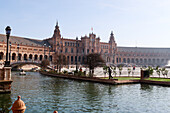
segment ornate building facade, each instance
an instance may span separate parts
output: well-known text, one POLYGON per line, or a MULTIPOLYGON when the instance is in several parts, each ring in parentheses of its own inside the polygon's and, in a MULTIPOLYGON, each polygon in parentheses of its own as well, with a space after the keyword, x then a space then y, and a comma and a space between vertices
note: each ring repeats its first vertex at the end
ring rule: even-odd
MULTIPOLYGON (((101 54, 101 55, 108 65, 109 64, 119 64, 123 63, 130 64, 135 65, 133 64, 140 65, 152 65, 156 66, 158 65, 163 66, 161 65, 166 65, 169 59, 170 55, 170 48, 152 48, 130 47, 121 47, 117 46, 113 32, 111 32, 108 42, 102 42, 100 41, 100 37, 95 37, 97 36, 93 32, 88 35, 90 36, 84 36, 79 39, 78 38, 74 39, 70 39, 64 38, 61 35, 59 27, 57 22, 54 32, 53 37, 42 40, 39 40, 27 38, 12 36, 10 38, 10 43, 9 52, 11 57, 10 58, 11 62, 25 61, 29 61, 40 62, 44 59, 49 59, 51 62, 53 59, 53 54, 56 53, 61 53, 65 55, 69 64, 83 64, 85 59, 85 55, 89 54, 90 53, 97 53, 101 54)), ((2 34, 0 34, 0 60, 2 63, 5 59, 6 51, 6 36, 2 34)))

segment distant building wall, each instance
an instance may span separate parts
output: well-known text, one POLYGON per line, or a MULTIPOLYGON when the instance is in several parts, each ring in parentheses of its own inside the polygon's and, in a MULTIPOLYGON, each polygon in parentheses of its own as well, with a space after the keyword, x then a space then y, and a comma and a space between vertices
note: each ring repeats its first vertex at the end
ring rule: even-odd
MULTIPOLYGON (((89 54, 90 53, 97 53, 101 54, 101 55, 108 65, 109 64, 121 64, 121 63, 134 65, 134 64, 143 66, 144 65, 150 65, 155 66, 160 65, 158 66, 166 65, 170 59, 170 48, 158 48, 126 47, 119 47, 115 41, 115 38, 113 32, 111 32, 108 42, 100 42, 100 37, 96 37, 96 34, 92 33, 89 34, 89 36, 84 36, 78 39, 79 40, 73 39, 69 39, 61 37, 60 30, 57 22, 55 27, 53 36, 49 38, 43 40, 39 40, 27 38, 12 36, 10 38, 11 45, 9 48, 9 50, 11 62, 22 61, 35 61, 39 62, 43 60, 44 59, 48 59, 53 60, 53 54, 56 53, 62 53, 66 56, 68 64, 75 64, 76 62, 79 64, 83 64, 85 59, 85 55, 89 54)), ((7 36, 0 34, 0 60, 1 62, 5 61, 6 55, 6 37, 7 36)))

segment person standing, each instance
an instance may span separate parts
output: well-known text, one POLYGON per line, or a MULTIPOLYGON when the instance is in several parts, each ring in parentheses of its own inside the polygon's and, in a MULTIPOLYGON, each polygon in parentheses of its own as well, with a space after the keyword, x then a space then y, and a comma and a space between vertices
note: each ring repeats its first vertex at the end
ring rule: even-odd
POLYGON ((112 72, 110 67, 108 67, 109 75, 109 79, 113 78, 111 75, 112 72))

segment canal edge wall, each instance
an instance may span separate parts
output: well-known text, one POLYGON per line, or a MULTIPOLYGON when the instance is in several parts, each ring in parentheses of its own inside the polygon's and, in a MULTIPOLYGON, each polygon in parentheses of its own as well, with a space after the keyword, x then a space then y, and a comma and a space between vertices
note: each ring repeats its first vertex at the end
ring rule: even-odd
POLYGON ((139 84, 137 83, 144 84, 155 85, 166 86, 170 86, 170 82, 163 81, 159 81, 145 80, 125 80, 119 81, 112 79, 108 80, 110 79, 102 79, 95 77, 92 78, 88 77, 83 77, 71 75, 62 75, 54 74, 46 72, 39 71, 41 72, 39 73, 47 76, 56 77, 68 79, 78 80, 92 82, 106 84, 116 85, 131 84, 139 84))
POLYGON ((102 79, 95 77, 85 77, 70 75, 68 75, 54 74, 46 72, 39 71, 41 72, 39 73, 47 76, 56 77, 68 79, 78 80, 92 82, 106 84, 116 85, 131 84, 139 83, 139 80, 130 80, 120 81, 122 82, 112 79, 102 79))

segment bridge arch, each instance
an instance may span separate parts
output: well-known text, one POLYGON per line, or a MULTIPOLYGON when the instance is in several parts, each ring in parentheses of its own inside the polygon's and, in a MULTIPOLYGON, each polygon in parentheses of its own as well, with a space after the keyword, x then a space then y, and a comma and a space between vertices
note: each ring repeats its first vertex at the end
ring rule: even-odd
POLYGON ((20 65, 21 66, 29 64, 36 65, 40 67, 41 67, 41 63, 37 62, 27 61, 23 61, 25 62, 14 62, 10 64, 12 65, 10 65, 12 69, 13 70, 17 69, 20 65))
POLYGON ((43 57, 43 55, 40 55, 39 60, 42 61, 43 57))
POLYGON ((22 54, 20 52, 18 55, 18 60, 20 60, 21 62, 22 58, 22 54))
POLYGON ((48 57, 46 54, 44 58, 47 59, 48 57))
POLYGON ((36 53, 34 56, 34 60, 37 61, 38 59, 38 55, 36 53))
POLYGON ((32 54, 29 54, 29 60, 32 60, 33 56, 32 54))
POLYGON ((27 60, 27 54, 24 54, 24 60, 27 60))
POLYGON ((52 55, 50 55, 50 61, 52 61, 52 55))
POLYGON ((12 53, 12 60, 16 60, 16 53, 12 53))
POLYGON ((0 52, 0 60, 3 60, 4 53, 2 52, 0 52))

